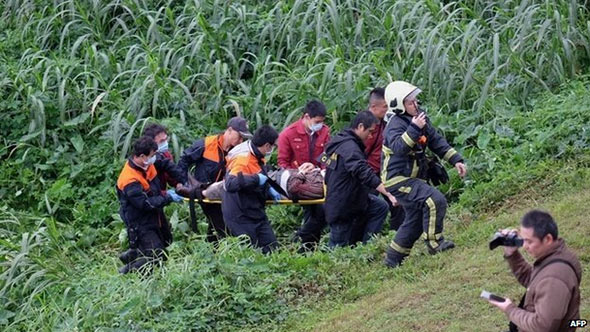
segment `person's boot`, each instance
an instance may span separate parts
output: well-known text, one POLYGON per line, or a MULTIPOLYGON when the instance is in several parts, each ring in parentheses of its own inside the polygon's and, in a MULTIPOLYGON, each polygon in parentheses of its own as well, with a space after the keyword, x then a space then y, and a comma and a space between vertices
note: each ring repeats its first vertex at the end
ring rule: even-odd
POLYGON ((135 260, 138 256, 138 250, 136 249, 129 249, 119 255, 119 259, 125 264, 127 264, 135 260))
POLYGON ((118 271, 119 273, 125 275, 123 274, 128 274, 130 271, 130 264, 126 264, 124 265, 120 268, 119 269, 118 271))
POLYGON ((384 262, 387 267, 394 268, 399 267, 403 262, 408 255, 403 254, 398 252, 389 246, 388 246, 386 250, 386 256, 384 262))
POLYGON ((455 245, 452 241, 441 238, 441 239, 437 241, 438 245, 435 249, 430 245, 429 241, 425 241, 429 254, 434 255, 451 249, 455 247, 455 245))

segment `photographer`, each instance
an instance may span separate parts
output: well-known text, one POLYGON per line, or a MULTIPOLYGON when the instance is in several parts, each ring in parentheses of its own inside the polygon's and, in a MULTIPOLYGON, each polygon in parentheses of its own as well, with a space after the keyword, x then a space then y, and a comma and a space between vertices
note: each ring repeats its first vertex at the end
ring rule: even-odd
POLYGON ((524 250, 536 260, 532 265, 526 262, 516 246, 504 246, 504 256, 517 279, 527 290, 518 307, 511 300, 506 298, 503 302, 488 300, 491 304, 501 309, 510 320, 510 331, 574 331, 576 328, 569 328, 568 321, 579 318, 581 267, 577 257, 566 246, 564 240, 558 237, 558 227, 549 213, 537 210, 533 210, 524 215, 521 221, 520 231, 508 229, 501 231, 502 235, 510 237, 515 234, 522 238, 524 250))

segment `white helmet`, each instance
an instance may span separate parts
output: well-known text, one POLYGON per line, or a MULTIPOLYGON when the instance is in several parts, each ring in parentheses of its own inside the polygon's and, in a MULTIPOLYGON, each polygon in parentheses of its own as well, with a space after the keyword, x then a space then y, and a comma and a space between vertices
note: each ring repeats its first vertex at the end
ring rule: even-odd
POLYGON ((402 114, 406 111, 403 103, 404 99, 410 95, 416 95, 422 91, 415 86, 407 82, 403 81, 395 81, 390 83, 389 83, 385 89, 385 93, 384 97, 388 107, 388 111, 387 112, 389 116, 396 114, 402 114))

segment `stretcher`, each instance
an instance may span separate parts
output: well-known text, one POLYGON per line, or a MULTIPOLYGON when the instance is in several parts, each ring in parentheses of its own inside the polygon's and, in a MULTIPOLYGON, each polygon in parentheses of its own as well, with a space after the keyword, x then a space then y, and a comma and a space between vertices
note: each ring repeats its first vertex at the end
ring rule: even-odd
MULTIPOLYGON (((276 202, 272 200, 268 200, 266 201, 266 205, 291 205, 295 204, 304 205, 325 204, 325 198, 320 198, 322 199, 306 200, 299 200, 295 202, 289 199, 283 199, 279 200, 276 202)), ((203 199, 201 200, 195 199, 195 201, 212 204, 221 204, 221 200, 217 200, 203 199)), ((189 201, 191 199, 187 198, 184 198, 185 201, 189 201)))

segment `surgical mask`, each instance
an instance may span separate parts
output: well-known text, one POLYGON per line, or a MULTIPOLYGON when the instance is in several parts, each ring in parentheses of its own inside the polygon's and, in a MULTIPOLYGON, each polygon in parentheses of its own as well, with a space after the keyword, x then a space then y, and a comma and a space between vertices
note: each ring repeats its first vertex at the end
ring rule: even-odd
POLYGON ((158 145, 158 152, 162 153, 168 151, 168 141, 164 141, 164 142, 158 145))
POLYGON ((272 146, 271 150, 265 154, 265 158, 270 158, 271 156, 274 151, 274 146, 272 146))
POLYGON ((313 132, 319 132, 317 131, 321 130, 323 124, 321 123, 318 123, 310 125, 310 131, 313 132))
POLYGON ((155 163, 156 159, 156 155, 154 155, 150 158, 147 158, 149 159, 145 162, 146 166, 148 166, 155 163))

